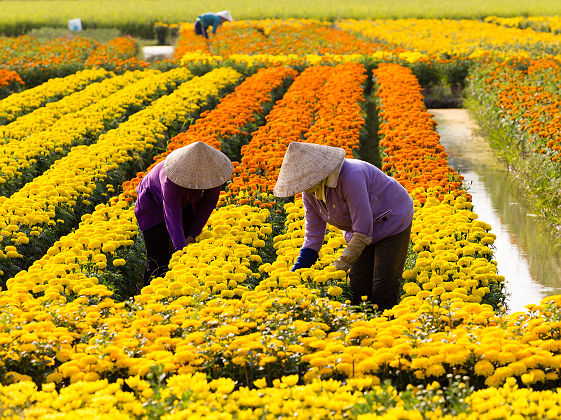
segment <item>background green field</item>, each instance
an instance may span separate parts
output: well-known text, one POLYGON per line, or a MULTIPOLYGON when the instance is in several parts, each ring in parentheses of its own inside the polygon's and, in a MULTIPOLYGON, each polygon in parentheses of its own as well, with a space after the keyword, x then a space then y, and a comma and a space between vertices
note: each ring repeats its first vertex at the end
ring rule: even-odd
POLYGON ((497 0, 493 1, 473 0, 462 1, 458 0, 366 0, 355 2, 328 0, 282 0, 273 2, 261 0, 228 1, 212 0, 199 1, 189 0, 119 0, 33 0, 1 1, 0 33, 11 36, 25 33, 34 28, 43 26, 66 27, 68 19, 81 18, 85 28, 113 27, 118 29, 123 33, 145 37, 151 36, 153 23, 159 20, 170 23, 194 20, 199 13, 229 9, 235 19, 288 18, 313 18, 329 20, 336 20, 342 18, 403 18, 407 17, 430 18, 482 18, 486 16, 528 16, 561 14, 561 0, 542 0, 538 2, 523 0, 497 0))

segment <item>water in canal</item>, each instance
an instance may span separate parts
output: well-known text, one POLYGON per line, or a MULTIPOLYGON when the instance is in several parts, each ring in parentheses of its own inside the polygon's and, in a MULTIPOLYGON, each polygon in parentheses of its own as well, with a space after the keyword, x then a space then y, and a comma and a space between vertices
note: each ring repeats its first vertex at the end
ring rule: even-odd
POLYGON ((498 264, 499 274, 504 275, 506 280, 507 301, 509 312, 524 311, 526 305, 539 302, 543 297, 561 293, 561 240, 556 240, 545 232, 534 216, 521 202, 519 193, 505 165, 498 162, 493 158, 493 152, 485 141, 476 135, 477 126, 464 109, 429 109, 438 123, 437 129, 448 156, 449 165, 463 175, 474 205, 473 211, 478 214, 479 219, 490 224, 497 238, 495 242, 494 257, 498 264))

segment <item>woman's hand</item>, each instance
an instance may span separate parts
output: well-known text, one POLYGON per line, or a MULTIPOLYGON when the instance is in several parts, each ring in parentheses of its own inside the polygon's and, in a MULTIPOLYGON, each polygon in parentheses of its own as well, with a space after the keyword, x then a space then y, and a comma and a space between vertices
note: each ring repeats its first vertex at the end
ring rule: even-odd
POLYGON ((313 249, 309 248, 301 248, 299 256, 291 271, 294 271, 301 268, 310 268, 317 260, 319 256, 317 251, 313 249))
POLYGON ((333 266, 338 270, 348 271, 353 263, 357 260, 363 251, 365 247, 372 243, 372 238, 366 235, 362 234, 358 232, 353 232, 353 236, 347 246, 343 251, 340 257, 333 262, 333 266))

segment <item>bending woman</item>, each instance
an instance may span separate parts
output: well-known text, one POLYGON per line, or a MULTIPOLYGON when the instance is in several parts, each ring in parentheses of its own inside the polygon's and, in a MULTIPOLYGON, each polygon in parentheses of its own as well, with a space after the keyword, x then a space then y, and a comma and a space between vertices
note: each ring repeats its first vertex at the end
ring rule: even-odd
POLYGON ((142 180, 137 188, 138 197, 135 206, 135 215, 144 238, 147 258, 144 285, 148 284, 152 276, 162 276, 167 271, 172 252, 184 248, 187 244, 192 243, 201 232, 217 204, 221 187, 232 175, 233 168, 229 158, 224 154, 203 142, 197 142, 171 152, 164 161, 156 165, 142 180))
POLYGON ((298 258, 292 269, 309 268, 315 263, 324 240, 327 223, 343 230, 347 246, 333 265, 340 270, 349 271, 350 286, 353 293, 353 305, 359 304, 363 295, 380 310, 388 309, 397 304, 401 277, 405 263, 409 243, 413 211, 413 202, 406 190, 396 181, 371 164, 357 159, 345 159, 345 149, 308 143, 292 142, 288 146, 274 191, 276 197, 287 197, 303 192, 303 203, 305 210, 305 232, 304 241, 298 258))

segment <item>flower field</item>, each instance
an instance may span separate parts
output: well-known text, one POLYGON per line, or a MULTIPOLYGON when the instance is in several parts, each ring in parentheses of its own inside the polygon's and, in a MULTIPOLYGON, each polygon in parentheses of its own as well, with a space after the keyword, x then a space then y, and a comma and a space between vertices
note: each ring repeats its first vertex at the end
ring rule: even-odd
POLYGON ((128 37, 106 43, 61 49, 80 58, 58 56, 65 65, 52 73, 35 54, 34 41, 23 37, 0 42, 22 43, 29 52, 28 71, 2 60, 15 75, 42 73, 35 87, 8 72, 0 74, 0 80, 21 85, 0 102, 0 418, 190 418, 243 419, 303 418, 402 419, 558 418, 561 414, 561 296, 551 296, 516 313, 505 312, 505 282, 493 258, 494 228, 478 217, 462 175, 450 168, 435 120, 425 107, 422 82, 465 83, 473 101, 486 110, 494 125, 518 133, 513 142, 522 145, 544 164, 554 180, 559 170, 559 74, 558 35, 491 19, 487 21, 343 20, 336 25, 310 20, 239 21, 223 27, 210 42, 194 37, 190 24, 183 25, 175 57, 158 70, 128 54, 135 46, 128 37), (345 148, 347 157, 378 161, 380 168, 400 182, 414 200, 415 215, 399 304, 381 314, 365 303, 351 307, 347 275, 331 265, 347 244, 338 229, 330 227, 314 267, 290 271, 304 239, 304 210, 301 197, 277 200, 271 193, 289 142, 302 141, 345 148), (221 192, 219 203, 196 242, 173 254, 168 273, 141 287, 146 249, 133 212, 137 186, 146 173, 173 150, 200 140, 222 151, 233 161, 234 173, 221 192))

